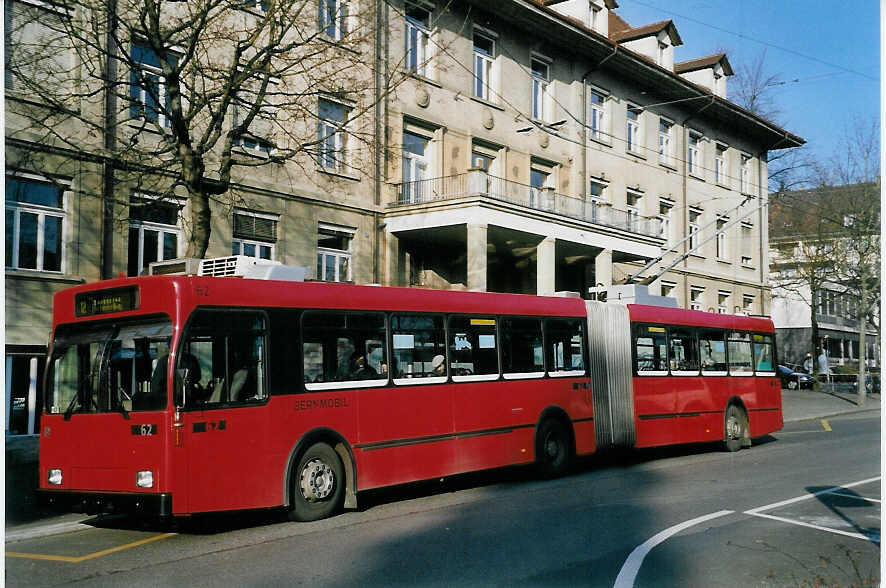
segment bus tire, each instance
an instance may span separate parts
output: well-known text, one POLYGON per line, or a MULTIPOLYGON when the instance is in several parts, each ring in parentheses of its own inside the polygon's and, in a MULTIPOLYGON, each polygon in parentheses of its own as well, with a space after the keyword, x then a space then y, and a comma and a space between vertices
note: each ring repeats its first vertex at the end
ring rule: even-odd
POLYGON ((741 449, 748 434, 747 429, 748 422, 744 410, 740 407, 734 404, 730 404, 726 410, 725 416, 724 445, 726 450, 730 452, 735 452, 741 449))
POLYGON ((571 438, 567 429, 559 419, 547 418, 539 426, 536 439, 536 462, 538 470, 541 476, 547 478, 555 478, 563 475, 568 471, 572 457, 571 438))
POLYGON ((292 520, 303 522, 313 521, 329 517, 340 509, 344 495, 345 485, 344 468, 338 454, 327 443, 314 443, 302 454, 292 478, 292 500, 289 515, 292 520))

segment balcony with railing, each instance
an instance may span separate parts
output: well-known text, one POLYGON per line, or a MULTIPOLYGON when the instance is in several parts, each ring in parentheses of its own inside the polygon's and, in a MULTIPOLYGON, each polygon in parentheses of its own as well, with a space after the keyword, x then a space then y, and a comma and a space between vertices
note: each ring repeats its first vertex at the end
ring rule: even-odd
POLYGON ((631 212, 615 209, 610 206, 557 193, 551 188, 539 188, 492 176, 482 170, 471 170, 466 173, 443 177, 432 178, 397 184, 397 200, 388 204, 388 208, 396 208, 476 197, 481 197, 533 210, 561 216, 649 237, 659 237, 661 233, 661 221, 656 218, 647 218, 631 212))

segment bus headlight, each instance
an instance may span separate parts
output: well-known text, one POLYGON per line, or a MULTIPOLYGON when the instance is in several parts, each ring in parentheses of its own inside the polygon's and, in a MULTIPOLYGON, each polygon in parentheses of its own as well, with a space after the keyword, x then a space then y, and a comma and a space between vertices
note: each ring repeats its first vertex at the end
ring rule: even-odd
POLYGON ((152 488, 154 484, 153 477, 153 472, 149 470, 143 470, 137 472, 137 476, 136 481, 138 487, 143 488, 152 488))
POLYGON ((63 477, 61 469, 48 469, 47 480, 50 485, 61 485, 63 477))

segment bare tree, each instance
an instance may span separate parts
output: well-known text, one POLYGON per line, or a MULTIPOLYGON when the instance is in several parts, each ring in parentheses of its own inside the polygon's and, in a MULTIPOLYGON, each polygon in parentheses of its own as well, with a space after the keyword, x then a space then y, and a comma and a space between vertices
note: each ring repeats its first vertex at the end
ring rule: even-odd
POLYGON ((763 50, 751 62, 740 64, 729 86, 730 100, 749 111, 776 123, 781 116, 781 109, 777 104, 775 89, 785 83, 780 74, 767 71, 765 60, 767 51, 763 50))
POLYGON ((162 199, 184 189, 189 204, 187 256, 204 257, 211 233, 211 201, 236 202, 236 184, 258 167, 271 165, 277 178, 296 177, 302 182, 316 175, 317 164, 342 175, 375 177, 375 153, 368 148, 379 129, 367 115, 398 80, 382 78, 378 3, 304 0, 60 0, 57 4, 8 2, 6 64, 7 96, 7 140, 18 138, 57 149, 87 151, 104 164, 106 211, 113 206, 114 184, 147 187, 162 199))
POLYGON ((857 316, 859 327, 859 367, 857 392, 860 404, 864 404, 866 393, 867 330, 869 325, 873 325, 880 340, 879 305, 881 297, 880 177, 879 173, 880 151, 879 125, 874 121, 867 123, 856 121, 827 165, 820 168, 821 177, 833 184, 842 185, 848 189, 841 190, 839 200, 830 202, 829 215, 838 216, 842 226, 842 237, 837 243, 836 268, 840 279, 854 295, 857 302, 857 316))

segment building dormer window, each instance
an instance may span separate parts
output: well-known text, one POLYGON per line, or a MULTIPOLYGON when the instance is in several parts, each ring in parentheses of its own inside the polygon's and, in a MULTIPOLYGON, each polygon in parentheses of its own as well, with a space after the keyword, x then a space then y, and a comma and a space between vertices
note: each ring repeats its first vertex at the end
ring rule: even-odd
POLYGON ((668 46, 666 43, 660 41, 658 44, 658 64, 665 67, 666 62, 666 58, 668 46))
POLYGON ((603 16, 603 9, 592 1, 591 0, 589 10, 589 28, 594 31, 601 32, 601 23, 603 16))

